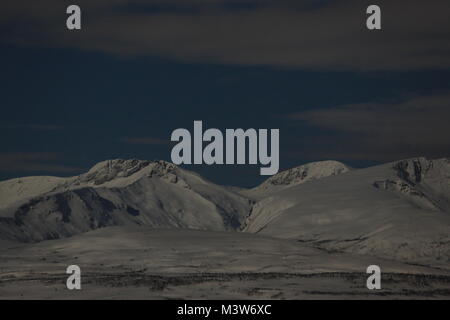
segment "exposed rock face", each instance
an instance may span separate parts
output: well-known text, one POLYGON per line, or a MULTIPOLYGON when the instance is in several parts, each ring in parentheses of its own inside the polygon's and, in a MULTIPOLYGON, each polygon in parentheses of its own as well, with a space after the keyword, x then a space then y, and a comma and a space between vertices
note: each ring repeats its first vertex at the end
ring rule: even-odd
POLYGON ((393 168, 396 173, 397 178, 380 181, 375 181, 373 186, 392 191, 402 196, 406 196, 408 199, 422 208, 427 209, 443 211, 450 211, 450 160, 447 158, 434 160, 430 160, 423 158, 417 158, 400 161, 393 164, 393 168))
POLYGON ((92 183, 96 185, 100 185, 119 177, 128 177, 146 167, 152 162, 134 159, 130 160, 117 159, 115 160, 109 160, 101 162, 97 164, 93 167, 86 173, 81 175, 75 182, 80 184, 85 183, 92 183))

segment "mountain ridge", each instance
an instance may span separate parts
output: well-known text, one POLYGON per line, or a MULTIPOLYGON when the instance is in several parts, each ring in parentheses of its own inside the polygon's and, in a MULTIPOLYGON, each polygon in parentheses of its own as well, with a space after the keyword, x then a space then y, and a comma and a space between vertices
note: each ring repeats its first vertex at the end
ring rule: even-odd
MULTIPOLYGON (((387 257, 414 263, 442 263, 450 258, 450 239, 447 234, 450 227, 450 160, 446 158, 430 160, 423 158, 413 158, 361 169, 352 169, 337 161, 326 161, 306 164, 281 172, 254 188, 245 190, 217 185, 192 172, 165 161, 128 160, 118 159, 100 162, 79 176, 64 178, 42 177, 53 187, 41 186, 41 194, 35 189, 33 198, 25 197, 0 211, 0 239, 31 242, 68 237, 104 227, 142 225, 157 228, 191 229, 217 231, 238 231, 261 234, 269 237, 290 239, 310 243, 323 249, 387 257)), ((24 186, 29 179, 34 187, 38 183, 31 178, 21 178, 24 186)), ((5 182, 0 182, 0 191, 5 189, 5 182)), ((27 189, 22 185, 22 197, 27 189)), ((11 190, 19 190, 12 185, 11 190)))
POLYGON ((23 241, 38 241, 69 236, 102 227, 117 225, 142 224, 157 227, 166 227, 220 230, 235 230, 241 225, 249 210, 250 202, 244 197, 212 183, 191 172, 164 161, 151 162, 138 160, 118 160, 100 162, 86 173, 58 181, 49 191, 35 196, 31 199, 25 198, 18 205, 9 208, 14 214, 2 214, 0 222, 0 236, 23 241))
POLYGON ((446 264, 450 261, 450 211, 447 205, 450 200, 450 162, 447 158, 431 160, 423 158, 413 158, 367 168, 355 170, 339 175, 313 181, 276 192, 256 203, 248 220, 244 231, 278 238, 293 239, 309 243, 327 250, 333 250, 387 257, 411 263, 431 263, 439 265, 446 264))

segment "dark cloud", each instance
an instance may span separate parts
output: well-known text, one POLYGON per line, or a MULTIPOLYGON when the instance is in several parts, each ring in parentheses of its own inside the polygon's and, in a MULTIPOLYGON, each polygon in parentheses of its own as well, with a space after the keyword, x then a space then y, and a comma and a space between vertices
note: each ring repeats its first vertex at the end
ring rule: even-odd
POLYGON ((77 167, 61 165, 56 162, 61 158, 58 153, 38 152, 19 152, 17 153, 0 153, 0 172, 44 172, 67 173, 79 172, 83 170, 77 167))
POLYGON ((291 120, 300 121, 300 125, 307 125, 319 128, 330 133, 323 139, 319 139, 309 146, 310 153, 315 157, 326 157, 362 160, 384 161, 415 156, 429 156, 433 157, 450 156, 450 93, 440 95, 411 97, 403 101, 383 103, 370 103, 340 106, 332 108, 313 110, 291 114, 287 118, 291 120))
POLYGON ((5 41, 29 45, 63 46, 124 56, 161 56, 178 60, 233 64, 262 65, 316 69, 357 70, 403 70, 437 68, 450 68, 450 20, 448 16, 450 5, 449 0, 420 1, 416 0, 378 1, 382 9, 382 31, 370 31, 365 28, 366 9, 370 2, 358 0, 340 1, 300 1, 282 0, 278 1, 248 0, 242 1, 208 0, 117 0, 77 1, 83 11, 83 29, 78 32, 70 32, 65 29, 65 6, 71 3, 65 1, 48 0, 36 2, 15 1, 3 5, 2 16, 5 41), (15 28, 13 21, 22 21, 21 27, 15 28), (188 5, 196 10, 179 10, 188 5))
POLYGON ((170 141, 158 138, 142 137, 138 137, 140 138, 124 138, 120 139, 120 141, 128 144, 141 145, 168 145, 170 141))

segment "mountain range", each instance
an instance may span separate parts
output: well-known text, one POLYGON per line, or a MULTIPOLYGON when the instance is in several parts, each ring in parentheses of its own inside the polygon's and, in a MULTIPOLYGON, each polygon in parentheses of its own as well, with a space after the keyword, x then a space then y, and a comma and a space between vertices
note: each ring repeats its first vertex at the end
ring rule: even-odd
POLYGON ((354 169, 336 161, 313 162, 278 173, 255 188, 245 189, 220 186, 193 172, 164 161, 124 160, 120 159, 100 162, 84 174, 67 178, 45 177, 25 177, 0 182, 0 240, 16 242, 35 242, 79 236, 96 229, 118 226, 128 227, 141 226, 157 229, 224 231, 255 234, 276 239, 285 239, 329 251, 375 256, 411 263, 448 268, 450 260, 450 159, 436 159, 414 158, 361 169, 354 169))

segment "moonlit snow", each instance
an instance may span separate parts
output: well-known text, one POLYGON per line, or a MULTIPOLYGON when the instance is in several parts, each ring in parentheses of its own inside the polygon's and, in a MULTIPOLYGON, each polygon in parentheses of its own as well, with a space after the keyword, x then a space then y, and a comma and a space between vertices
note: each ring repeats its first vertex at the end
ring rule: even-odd
POLYGON ((82 175, 68 178, 40 177, 19 178, 0 182, 0 298, 136 298, 140 299, 191 298, 272 298, 276 299, 357 297, 361 298, 450 297, 450 159, 414 158, 363 169, 352 169, 337 161, 325 161, 308 164, 278 173, 253 189, 226 188, 208 181, 197 174, 164 161, 112 160, 101 162, 82 175), (65 268, 72 264, 79 265, 83 272, 83 290, 75 293, 65 288, 65 268), (374 293, 366 288, 366 267, 372 264, 380 265, 383 273, 383 289, 374 293))

